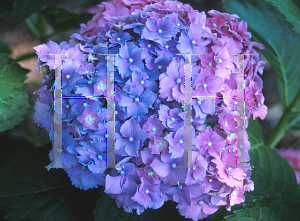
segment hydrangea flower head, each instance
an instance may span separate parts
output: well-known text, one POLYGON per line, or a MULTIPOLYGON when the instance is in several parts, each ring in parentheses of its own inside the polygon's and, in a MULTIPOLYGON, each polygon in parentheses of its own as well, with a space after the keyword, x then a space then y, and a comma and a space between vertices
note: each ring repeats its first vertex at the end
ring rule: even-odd
MULTIPOLYGON (((237 96, 237 59, 235 53, 245 54, 245 128, 250 117, 265 119, 267 112, 262 93, 262 81, 258 74, 262 74, 264 62, 260 61, 256 49, 263 49, 262 45, 252 41, 245 22, 238 22, 238 16, 212 10, 208 13, 211 17, 207 17, 205 13, 196 11, 189 5, 174 1, 150 0, 115 0, 108 2, 104 2, 96 8, 91 9, 95 15, 87 24, 82 24, 79 32, 72 35, 70 41, 58 44, 52 41, 35 47, 38 57, 37 69, 42 69, 45 74, 42 87, 35 93, 39 96, 36 102, 34 121, 48 131, 53 144, 58 135, 54 131, 54 110, 54 101, 55 87, 54 53, 62 54, 62 74, 61 83, 63 95, 61 121, 63 130, 62 151, 62 164, 72 168, 64 168, 74 185, 81 189, 96 188, 100 185, 104 186, 106 192, 127 212, 135 211, 140 215, 147 208, 158 209, 168 200, 175 201, 180 214, 195 221, 214 213, 223 205, 228 210, 236 204, 244 202, 244 192, 254 190, 250 168, 234 168, 236 152, 235 148, 237 117, 236 100, 227 97, 237 96), (185 110, 186 87, 191 87, 191 113, 185 110), (191 85, 187 85, 186 73, 189 61, 192 68, 191 85), (114 151, 116 164, 114 168, 107 168, 112 151, 114 151), (184 54, 193 54, 191 61, 186 60, 184 54), (113 83, 114 94, 107 93, 110 88, 113 83), (192 133, 186 134, 186 126, 190 126, 192 133), (191 116, 191 123, 187 125, 187 116, 191 116), (187 141, 191 144, 188 152, 186 148, 187 141), (114 103, 107 96, 113 95, 114 103), (114 76, 108 76, 108 72, 113 72, 114 76), (187 155, 189 156, 187 166, 185 160, 187 155), (112 141, 114 150, 109 149, 112 141)), ((245 129, 245 160, 249 161, 250 143, 245 129)), ((54 149, 49 152, 50 161, 54 159, 54 149)))

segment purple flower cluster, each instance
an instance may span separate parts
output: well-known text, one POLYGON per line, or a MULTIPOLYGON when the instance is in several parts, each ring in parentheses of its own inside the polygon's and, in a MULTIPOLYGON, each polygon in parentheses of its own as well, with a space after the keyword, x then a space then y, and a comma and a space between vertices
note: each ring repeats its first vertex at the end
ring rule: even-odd
MULTIPOLYGON (((92 21, 82 27, 81 32, 73 35, 69 43, 63 42, 58 45, 52 41, 35 47, 39 57, 37 69, 44 71, 43 87, 37 93, 39 97, 35 105, 34 121, 49 131, 50 139, 54 140, 53 122, 54 56, 48 53, 60 53, 62 60, 62 93, 64 97, 62 104, 62 147, 62 164, 71 168, 64 168, 75 186, 85 190, 101 185, 105 185, 105 192, 115 199, 118 206, 131 213, 134 208, 139 215, 147 208, 157 209, 161 207, 165 201, 172 200, 178 203, 177 209, 181 215, 194 220, 200 220, 217 211, 219 207, 226 205, 227 211, 234 205, 245 201, 244 191, 253 191, 254 185, 250 178, 251 172, 249 168, 232 168, 236 161, 236 150, 237 100, 225 98, 237 95, 237 59, 235 54, 245 54, 245 116, 246 124, 251 115, 264 119, 267 112, 262 93, 262 80, 257 74, 263 71, 264 61, 260 61, 255 48, 263 49, 263 45, 250 41, 251 35, 247 31, 247 23, 237 21, 238 16, 211 10, 209 19, 204 12, 194 11, 190 5, 174 1, 168 1, 147 5, 148 1, 135 1, 135 6, 128 0, 121 1, 117 0, 109 3, 103 3, 92 21), (115 77, 115 149, 116 168, 104 168, 107 164, 107 105, 104 98, 107 90, 107 54, 116 54, 114 71, 115 77), (198 54, 192 56, 192 96, 203 96, 218 97, 218 99, 202 98, 192 99, 192 134, 184 137, 185 121, 184 103, 185 91, 185 61, 182 55, 187 53, 198 54), (190 167, 184 167, 184 139, 192 140, 190 167), (129 9, 123 11, 119 7, 129 9)), ((245 161, 249 162, 250 143, 245 129, 245 161)), ((49 156, 53 161, 53 149, 49 156)))

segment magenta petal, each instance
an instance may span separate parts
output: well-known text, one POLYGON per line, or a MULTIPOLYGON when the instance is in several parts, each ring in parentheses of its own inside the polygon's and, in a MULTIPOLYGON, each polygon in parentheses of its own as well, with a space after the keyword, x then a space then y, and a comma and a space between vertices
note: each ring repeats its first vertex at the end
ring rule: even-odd
POLYGON ((122 176, 113 177, 108 174, 106 177, 105 189, 105 193, 110 194, 120 194, 122 192, 121 183, 122 176))
POLYGON ((226 198, 222 197, 220 197, 217 193, 215 196, 214 194, 211 198, 211 203, 216 206, 227 205, 226 198))
POLYGON ((131 199, 139 203, 140 204, 141 204, 146 208, 148 208, 151 201, 150 197, 148 196, 150 195, 148 195, 143 192, 141 193, 137 191, 133 197, 131 199))
POLYGON ((164 163, 160 160, 157 158, 155 158, 150 165, 157 174, 162 177, 166 177, 168 175, 171 168, 170 164, 166 163, 164 163))
POLYGON ((196 168, 193 173, 194 180, 195 179, 201 181, 203 181, 206 175, 206 169, 202 167, 200 168, 196 168))
POLYGON ((242 180, 244 179, 246 174, 245 173, 241 168, 236 168, 231 170, 231 174, 234 178, 238 180, 242 180))
POLYGON ((141 150, 141 155, 143 163, 147 165, 150 165, 152 162, 154 158, 154 157, 153 153, 152 155, 150 150, 149 148, 145 148, 142 152, 141 150))
POLYGON ((206 84, 208 85, 207 88, 210 93, 216 93, 222 90, 223 86, 223 82, 222 78, 212 75, 212 76, 207 77, 206 80, 206 84))
POLYGON ((212 214, 216 212, 217 211, 219 207, 212 205, 211 205, 204 203, 203 206, 203 212, 206 214, 212 214))

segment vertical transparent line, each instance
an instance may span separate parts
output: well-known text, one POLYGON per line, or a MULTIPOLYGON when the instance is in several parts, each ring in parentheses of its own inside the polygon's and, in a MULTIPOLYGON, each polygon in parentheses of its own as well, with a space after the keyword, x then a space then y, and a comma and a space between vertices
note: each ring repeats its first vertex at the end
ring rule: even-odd
POLYGON ((107 55, 107 136, 108 134, 107 141, 107 168, 115 168, 115 152, 114 145, 115 135, 114 137, 115 129, 115 113, 114 92, 114 55, 107 55))
POLYGON ((193 140, 192 134, 191 113, 192 98, 191 94, 192 90, 191 84, 192 70, 191 58, 191 54, 187 54, 186 56, 185 54, 185 64, 184 68, 185 74, 185 88, 184 107, 184 111, 185 115, 184 122, 184 167, 187 168, 191 168, 192 166, 192 138, 193 140))
POLYGON ((53 127, 54 135, 54 140, 53 144, 54 152, 54 160, 53 162, 54 168, 61 168, 63 167, 62 162, 62 150, 63 152, 62 145, 62 98, 61 77, 61 54, 55 54, 55 79, 54 100, 54 129, 53 127))
POLYGON ((245 90, 244 69, 244 54, 238 54, 237 57, 237 65, 238 69, 237 78, 237 126, 237 156, 237 166, 240 167, 244 167, 245 160, 244 151, 244 141, 245 121, 245 90))

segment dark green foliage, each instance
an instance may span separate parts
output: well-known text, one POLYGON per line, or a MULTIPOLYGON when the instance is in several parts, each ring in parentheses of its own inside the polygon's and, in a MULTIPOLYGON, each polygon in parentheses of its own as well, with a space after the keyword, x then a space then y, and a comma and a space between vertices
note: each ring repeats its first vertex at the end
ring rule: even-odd
POLYGON ((28 70, 21 68, 14 60, 10 59, 6 53, 0 53, 0 132, 6 130, 10 129, 21 122, 23 120, 23 116, 28 113, 28 110, 30 106, 28 100, 28 96, 25 92, 28 84, 24 84, 28 70))
POLYGON ((59 220, 68 221, 89 221, 93 220, 93 211, 96 201, 99 196, 99 189, 91 189, 87 191, 80 190, 71 184, 70 180, 66 173, 61 169, 51 169, 49 172, 45 167, 50 163, 48 157, 49 146, 35 150, 31 144, 22 139, 6 137, 4 133, 3 136, 0 136, 1 144, 0 150, 1 162, 6 162, 0 166, 0 210, 4 210, 8 213, 6 218, 11 221, 23 221, 27 220, 36 221, 55 221, 59 220), (10 145, 18 143, 23 145, 10 145))

